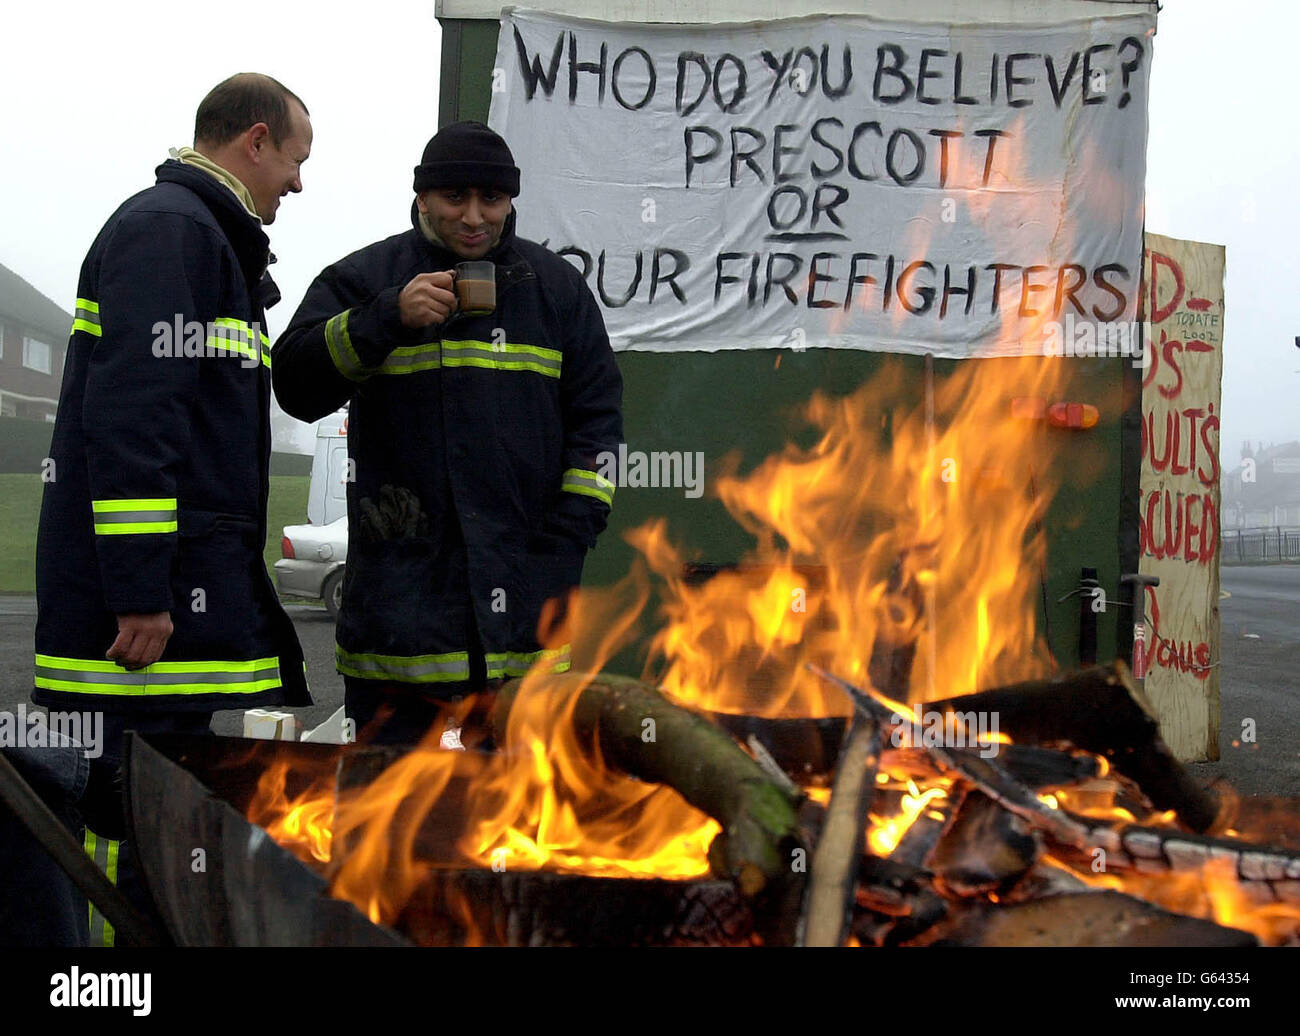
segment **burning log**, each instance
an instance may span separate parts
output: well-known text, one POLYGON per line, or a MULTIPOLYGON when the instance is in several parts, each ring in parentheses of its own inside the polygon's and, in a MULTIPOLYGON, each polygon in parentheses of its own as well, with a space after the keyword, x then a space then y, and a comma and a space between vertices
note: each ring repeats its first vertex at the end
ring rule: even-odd
POLYGON ((1058 842, 1078 848, 1102 847, 1111 850, 1118 845, 1114 832, 1104 825, 1090 826, 1039 800, 1032 790, 1017 781, 992 759, 985 759, 973 750, 932 748, 931 751, 941 767, 969 782, 1008 811, 1022 818, 1058 842))
POLYGON ((862 857, 857 874, 858 881, 852 926, 853 933, 862 945, 893 946, 915 938, 949 915, 949 904, 934 888, 933 875, 925 870, 868 854, 862 857))
POLYGON ((1178 761, 1160 737, 1156 715, 1121 660, 1107 666, 1099 666, 1049 679, 1030 681, 931 703, 927 707, 953 712, 985 712, 998 714, 1001 730, 1016 739, 1042 743, 1065 741, 1109 758, 1116 770, 1135 781, 1157 809, 1175 809, 1180 821, 1195 832, 1210 831, 1220 813, 1217 794, 1201 785, 1178 761))
MULTIPOLYGON (((1097 846, 1112 848, 1116 845, 1114 833, 1105 827, 1090 827, 1041 802, 1031 790, 1012 776, 992 758, 984 758, 982 751, 926 746, 925 750, 942 769, 972 784, 1003 807, 1051 835, 1056 841, 1079 848, 1097 846)), ((897 714, 890 705, 873 694, 810 664, 812 671, 843 688, 851 697, 859 713, 886 724, 892 724, 897 714)))
MULTIPOLYGON (((692 712, 675 705, 647 685, 625 677, 571 673, 540 678, 548 685, 575 695, 571 718, 578 736, 594 743, 607 763, 631 776, 673 787, 686 801, 718 821, 724 830, 709 848, 709 859, 715 873, 733 878, 746 896, 756 896, 771 883, 789 878, 794 850, 803 848, 796 813, 797 800, 770 778, 725 732, 692 712)), ((521 690, 534 677, 506 682, 499 695, 491 718, 497 745, 507 745, 508 716, 521 690)))
POLYGON ((1249 933, 1167 911, 1120 892, 1065 893, 1008 905, 975 903, 948 924, 937 926, 914 944, 949 946, 1026 946, 1030 947, 1093 946, 1162 947, 1174 946, 1235 947, 1259 945, 1257 939, 1249 933))
MULTIPOLYGON (((1104 855, 1104 869, 1152 874, 1169 873, 1199 873, 1214 864, 1230 872, 1246 893, 1257 902, 1280 902, 1300 903, 1300 852, 1259 846, 1242 841, 1191 834, 1181 831, 1132 825, 1118 832, 1119 848, 1104 855)), ((1093 861, 1065 852, 1062 857, 1086 867, 1093 861)))
POLYGON ((746 714, 704 711, 705 716, 731 734, 738 742, 747 743, 750 737, 757 737, 784 772, 793 779, 805 782, 827 777, 833 772, 848 724, 846 716, 817 717, 813 718, 765 717, 746 714))
POLYGON ((838 946, 842 944, 854 894, 854 877, 863 848, 863 832, 872 797, 880 752, 880 730, 872 718, 858 715, 851 725, 833 782, 831 798, 813 858, 799 940, 801 946, 838 946))
POLYGON ((953 810, 959 807, 964 793, 958 790, 955 803, 945 803, 936 810, 933 806, 917 817, 905 833, 895 849, 889 855, 889 859, 904 866, 925 867, 952 817, 953 810), (931 811, 937 812, 938 816, 932 816, 931 811))
MULTIPOLYGON (((1098 777, 1102 767, 1095 755, 1027 745, 1001 744, 997 746, 997 760, 1015 779, 1034 789, 1071 785, 1098 777)), ((931 778, 939 772, 927 750, 923 748, 907 747, 884 750, 881 767, 893 773, 904 773, 916 779, 931 778)))
MULTIPOLYGON (((855 893, 856 865, 862 854, 864 825, 873 799, 885 725, 869 711, 855 710, 837 765, 825 822, 815 851, 804 910, 800 922, 799 944, 807 946, 840 946, 843 941, 855 893)), ((904 558, 893 566, 882 604, 880 622, 868 667, 872 682, 892 693, 906 695, 916 649, 914 620, 921 607, 919 583, 904 574, 904 558)))
POLYGON ((1028 822, 1007 810, 983 793, 975 791, 965 797, 950 826, 943 834, 929 860, 929 865, 945 889, 960 897, 969 897, 993 892, 1003 896, 1035 864, 1041 852, 1041 842, 1028 822))

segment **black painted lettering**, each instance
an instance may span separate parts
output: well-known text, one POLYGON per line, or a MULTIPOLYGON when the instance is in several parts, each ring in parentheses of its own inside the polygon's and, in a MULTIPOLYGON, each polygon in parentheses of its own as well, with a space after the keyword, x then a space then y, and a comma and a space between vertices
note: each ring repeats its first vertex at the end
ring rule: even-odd
POLYGON ((876 68, 873 86, 873 98, 878 102, 888 104, 896 104, 908 99, 913 95, 914 87, 911 80, 903 70, 906 60, 906 54, 902 47, 895 44, 878 45, 876 68), (887 76, 898 84, 896 92, 888 94, 882 92, 883 79, 887 76))
POLYGON ((685 187, 690 188, 692 173, 695 167, 716 158, 721 151, 723 142, 721 135, 717 130, 707 126, 694 126, 685 128, 684 133, 685 168, 685 187), (711 147, 706 152, 695 152, 692 143, 696 135, 703 136, 711 142, 711 147))
POLYGON ((833 125, 842 131, 843 123, 836 117, 823 117, 815 121, 810 132, 814 142, 828 151, 835 157, 835 165, 829 168, 820 166, 815 160, 811 163, 811 171, 814 178, 819 179, 824 179, 839 173, 844 166, 845 160, 843 152, 837 147, 825 139, 821 134, 821 127, 825 124, 833 125))
POLYGON ((649 293, 649 302, 653 304, 660 284, 668 286, 679 303, 684 305, 687 301, 684 291, 675 279, 689 270, 690 260, 686 253, 678 249, 667 247, 658 247, 653 252, 651 283, 649 293), (671 270, 664 272, 663 259, 671 259, 673 264, 671 270))
POLYGON ((766 137, 761 131, 748 127, 732 127, 730 131, 731 145, 730 186, 737 187, 739 167, 745 164, 755 175, 760 183, 766 183, 766 177, 759 163, 755 161, 753 156, 761 152, 766 145, 766 137), (740 136, 747 136, 752 143, 752 147, 745 151, 740 136))

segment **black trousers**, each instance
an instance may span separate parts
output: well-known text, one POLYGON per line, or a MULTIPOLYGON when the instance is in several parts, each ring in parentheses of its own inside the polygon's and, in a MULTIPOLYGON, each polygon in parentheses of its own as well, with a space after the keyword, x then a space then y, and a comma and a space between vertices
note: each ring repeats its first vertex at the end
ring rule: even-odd
MULTIPOLYGON (((91 761, 90 777, 80 808, 86 827, 85 845, 88 853, 95 849, 96 862, 102 866, 108 861, 108 875, 128 901, 160 928, 166 928, 146 888, 132 844, 127 838, 124 804, 125 776, 122 765, 126 730, 144 733, 176 732, 198 735, 210 733, 211 712, 177 713, 105 713, 102 757, 91 761)), ((114 945, 113 932, 97 910, 89 912, 90 945, 114 945)))

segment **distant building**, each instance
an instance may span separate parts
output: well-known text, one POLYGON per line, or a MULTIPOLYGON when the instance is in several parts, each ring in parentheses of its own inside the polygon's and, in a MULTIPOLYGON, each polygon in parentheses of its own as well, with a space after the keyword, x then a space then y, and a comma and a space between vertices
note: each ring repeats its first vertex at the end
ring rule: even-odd
POLYGON ((1265 447, 1244 443, 1239 464, 1230 471, 1225 471, 1222 482, 1221 527, 1225 530, 1300 526, 1300 441, 1265 447))
POLYGON ((53 422, 62 378, 66 348, 73 320, 71 315, 11 270, 0 264, 0 416, 25 418, 53 422))

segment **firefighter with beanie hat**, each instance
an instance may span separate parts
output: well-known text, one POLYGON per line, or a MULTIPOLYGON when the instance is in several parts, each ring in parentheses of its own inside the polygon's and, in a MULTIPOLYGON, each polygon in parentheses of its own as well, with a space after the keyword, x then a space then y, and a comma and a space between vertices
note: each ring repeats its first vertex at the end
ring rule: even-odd
POLYGON ((516 236, 513 199, 521 193, 520 172, 505 140, 481 122, 459 122, 441 129, 428 143, 414 172, 411 228, 353 253, 321 271, 271 354, 275 394, 286 413, 313 422, 347 405, 350 472, 348 484, 349 551, 336 636, 336 665, 344 677, 346 710, 363 741, 406 744, 464 727, 468 739, 499 681, 537 667, 560 673, 570 667, 563 604, 580 579, 584 557, 604 528, 614 500, 614 486, 598 474, 598 457, 622 441, 621 380, 596 299, 575 267, 540 245, 516 236), (492 263, 496 300, 492 312, 463 312, 457 303, 455 268, 467 260, 492 263))

